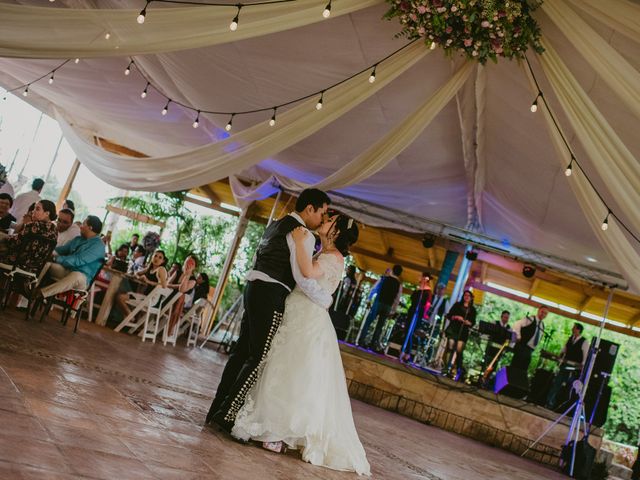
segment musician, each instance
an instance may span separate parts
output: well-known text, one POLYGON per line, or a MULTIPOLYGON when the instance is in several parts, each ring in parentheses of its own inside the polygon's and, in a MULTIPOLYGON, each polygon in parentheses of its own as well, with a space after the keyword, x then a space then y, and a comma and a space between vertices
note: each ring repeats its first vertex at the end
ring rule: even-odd
MULTIPOLYGON (((482 366, 483 371, 487 368, 500 349, 501 345, 498 345, 504 341, 499 339, 492 336, 486 346, 484 358, 482 366)), ((510 313, 507 309, 501 312, 501 318, 494 323, 510 334, 512 330, 509 325, 510 313)), ((505 337, 507 336, 505 333, 505 337)))
POLYGON ((589 350, 589 343, 582 335, 584 329, 583 325, 579 323, 575 323, 572 328, 572 334, 568 339, 561 353, 561 357, 559 371, 550 390, 547 398, 546 407, 552 410, 557 407, 556 402, 557 396, 560 390, 578 376, 582 370, 586 362, 589 350))
POLYGON ((410 361, 411 353, 413 346, 413 336, 416 329, 420 328, 425 312, 429 305, 431 297, 430 276, 427 272, 423 272, 417 289, 412 292, 410 301, 411 301, 410 307, 407 314, 407 319, 409 323, 409 327, 407 331, 399 357, 400 361, 410 361))
POLYGON ((514 347, 514 354, 511 363, 511 367, 527 371, 531 361, 531 357, 533 352, 538 345, 544 334, 544 325, 543 321, 549 313, 548 307, 541 305, 535 317, 528 316, 516 322, 513 327, 517 340, 514 347))
POLYGON ((454 351, 456 352, 456 370, 460 373, 463 367, 463 354, 469 335, 470 328, 474 326, 476 322, 476 310, 473 304, 473 295, 470 290, 464 291, 462 300, 453 305, 447 315, 449 322, 445 334, 447 338, 447 349, 445 353, 445 369, 449 370, 451 366, 451 358, 454 351))

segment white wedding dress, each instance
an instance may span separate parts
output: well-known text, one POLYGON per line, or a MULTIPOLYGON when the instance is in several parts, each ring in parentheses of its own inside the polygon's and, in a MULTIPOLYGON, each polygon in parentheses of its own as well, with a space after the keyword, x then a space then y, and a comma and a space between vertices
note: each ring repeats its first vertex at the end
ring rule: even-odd
MULTIPOLYGON (((263 363, 260 377, 247 396, 246 402, 238 413, 232 433, 235 437, 245 440, 270 441, 283 441, 290 447, 302 450, 302 459, 312 464, 345 471, 354 471, 360 474, 370 475, 370 467, 355 428, 336 334, 327 311, 310 300, 297 286, 287 299, 282 322, 273 340, 272 346, 263 363)), ((321 287, 329 292, 335 291, 341 279, 344 266, 338 257, 332 254, 320 254, 317 260, 324 274, 318 281, 321 287)))

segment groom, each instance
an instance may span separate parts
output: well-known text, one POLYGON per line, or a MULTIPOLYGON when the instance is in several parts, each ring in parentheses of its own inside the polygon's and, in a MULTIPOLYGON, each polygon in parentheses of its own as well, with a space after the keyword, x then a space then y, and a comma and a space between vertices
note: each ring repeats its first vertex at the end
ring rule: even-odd
MULTIPOLYGON (((313 290, 313 282, 301 276, 296 261, 295 246, 290 234, 294 229, 302 225, 312 230, 316 229, 324 222, 330 200, 326 193, 317 189, 307 189, 302 191, 296 202, 295 211, 279 220, 275 221, 267 228, 259 245, 253 270, 249 272, 244 292, 244 315, 242 319, 240 334, 236 345, 227 362, 214 399, 206 418, 206 424, 214 423, 230 434, 235 421, 236 415, 245 402, 246 396, 258 377, 260 364, 270 349, 272 340, 282 320, 286 297, 297 284, 311 297, 328 307, 333 299, 320 290, 313 290)), ((313 235, 308 235, 309 240, 313 243, 313 235)))

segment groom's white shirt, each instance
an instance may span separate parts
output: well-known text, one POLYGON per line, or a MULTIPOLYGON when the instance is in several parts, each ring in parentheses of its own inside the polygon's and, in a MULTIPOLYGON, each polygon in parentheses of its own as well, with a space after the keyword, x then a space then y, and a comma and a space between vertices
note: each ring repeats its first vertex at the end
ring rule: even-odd
MULTIPOLYGON (((318 282, 314 279, 310 279, 303 276, 300 270, 296 257, 296 246, 291 233, 286 236, 287 243, 290 250, 290 263, 294 279, 299 288, 315 303, 326 309, 330 307, 333 302, 333 298, 328 292, 321 288, 318 282)), ((288 286, 272 278, 264 272, 252 270, 246 276, 247 281, 259 280, 267 282, 277 283, 283 286, 289 291, 292 291, 288 286)), ((311 257, 315 244, 315 240, 313 235, 307 235, 304 244, 305 249, 311 257)), ((306 228, 304 221, 296 212, 291 212, 290 215, 306 228)))

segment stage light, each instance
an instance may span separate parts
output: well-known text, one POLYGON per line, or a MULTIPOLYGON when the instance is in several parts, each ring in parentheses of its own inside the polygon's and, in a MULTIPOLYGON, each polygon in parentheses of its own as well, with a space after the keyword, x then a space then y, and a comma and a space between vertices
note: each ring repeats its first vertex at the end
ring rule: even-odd
POLYGON ((428 249, 433 247, 435 245, 436 237, 433 235, 429 234, 425 234, 422 240, 422 244, 424 248, 428 249))
POLYGON ((323 100, 324 90, 321 94, 320 98, 317 103, 315 108, 317 109, 315 110, 321 110, 323 107, 323 100))
POLYGON ((331 13, 332 0, 329 0, 328 4, 325 7, 322 14, 325 19, 330 17, 331 13))
POLYGON ((235 115, 236 114, 232 114, 226 126, 225 125, 225 130, 228 132, 232 130, 232 125, 233 119, 235 115))
POLYGON ((193 129, 198 128, 199 124, 199 122, 200 110, 197 110, 197 115, 192 125, 193 129))
POLYGON ((472 251, 468 251, 465 255, 466 259, 470 261, 474 261, 477 260, 478 255, 477 251, 476 251, 470 250, 472 251))
POLYGON ((377 64, 373 69, 368 79, 369 83, 374 83, 376 79, 376 72, 377 64))
POLYGON ((526 263, 523 267, 522 272, 523 276, 527 278, 531 278, 535 275, 536 271, 536 270, 535 266, 527 264, 526 263))

